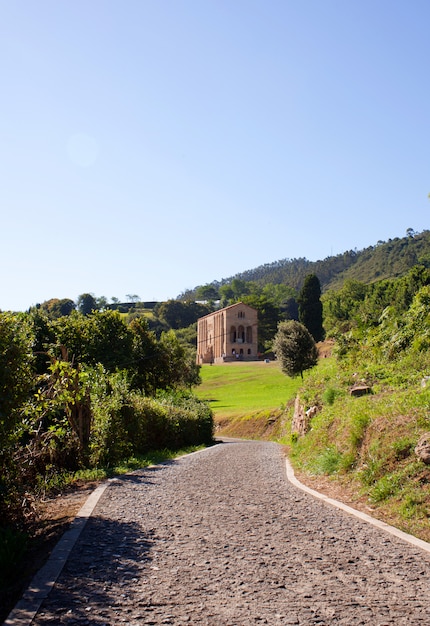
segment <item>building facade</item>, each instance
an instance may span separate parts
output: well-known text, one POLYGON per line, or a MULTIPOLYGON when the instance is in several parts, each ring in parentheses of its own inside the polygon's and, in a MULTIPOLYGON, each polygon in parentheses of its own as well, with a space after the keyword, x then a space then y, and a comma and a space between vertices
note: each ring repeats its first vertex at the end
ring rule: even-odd
POLYGON ((258 360, 258 318, 257 309, 240 302, 201 317, 197 323, 197 364, 212 363, 219 363, 237 360, 258 360))

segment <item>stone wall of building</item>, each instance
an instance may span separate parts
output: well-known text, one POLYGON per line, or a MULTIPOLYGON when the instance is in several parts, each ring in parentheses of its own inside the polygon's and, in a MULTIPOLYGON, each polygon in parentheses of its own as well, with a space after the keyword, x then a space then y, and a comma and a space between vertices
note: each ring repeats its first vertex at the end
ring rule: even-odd
POLYGON ((256 360, 258 356, 258 314, 256 309, 242 303, 237 303, 199 319, 197 325, 197 363, 218 363, 235 360, 256 360))

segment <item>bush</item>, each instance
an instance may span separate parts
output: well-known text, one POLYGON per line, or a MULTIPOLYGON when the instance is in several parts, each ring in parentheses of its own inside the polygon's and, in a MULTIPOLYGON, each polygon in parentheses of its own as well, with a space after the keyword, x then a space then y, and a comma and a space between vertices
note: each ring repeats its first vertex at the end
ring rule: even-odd
POLYGON ((316 474, 323 474, 330 475, 335 473, 339 470, 341 463, 342 458, 342 454, 334 447, 328 447, 316 458, 313 464, 313 469, 316 474))
POLYGON ((173 450, 188 446, 204 444, 210 445, 213 440, 213 413, 207 404, 200 401, 191 394, 171 393, 163 394, 156 398, 148 398, 136 392, 130 398, 130 412, 128 422, 129 435, 133 442, 133 451, 140 454, 152 449, 168 448, 173 450))
POLYGON ((97 467, 101 465, 109 466, 131 455, 132 449, 125 423, 125 419, 127 415, 127 404, 130 391, 125 371, 112 374, 107 374, 101 365, 93 370, 91 396, 91 404, 93 415, 93 421, 90 440, 90 464, 97 467))
POLYGON ((324 391, 322 398, 324 404, 332 405, 337 397, 338 393, 334 388, 330 387, 324 391))
POLYGON ((93 422, 91 440, 91 464, 96 466, 103 465, 112 465, 134 454, 143 454, 151 450, 167 448, 173 450, 189 446, 213 443, 213 414, 208 404, 199 400, 189 392, 163 392, 156 398, 147 397, 141 391, 131 391, 125 372, 107 374, 101 367, 94 371, 93 387, 91 400, 93 413, 93 422))

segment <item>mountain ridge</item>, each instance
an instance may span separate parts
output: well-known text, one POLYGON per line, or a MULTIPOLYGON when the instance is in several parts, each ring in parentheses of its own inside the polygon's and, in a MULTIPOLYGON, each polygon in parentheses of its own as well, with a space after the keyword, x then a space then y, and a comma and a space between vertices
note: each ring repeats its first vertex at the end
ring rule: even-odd
MULTIPOLYGON (((310 261, 303 257, 292 259, 286 258, 261 265, 255 268, 241 272, 219 281, 215 280, 208 284, 217 287, 230 283, 234 280, 252 281, 262 286, 269 283, 278 284, 285 284, 299 291, 306 276, 310 274, 317 274, 323 292, 332 289, 338 289, 348 280, 354 280, 368 284, 380 280, 396 278, 405 274, 415 265, 423 265, 430 268, 430 229, 418 233, 409 228, 406 236, 401 238, 397 237, 386 241, 378 241, 375 245, 359 250, 349 250, 334 256, 330 256, 318 261, 310 261)), ((186 299, 193 295, 201 285, 197 285, 194 289, 184 292, 179 298, 186 299)))

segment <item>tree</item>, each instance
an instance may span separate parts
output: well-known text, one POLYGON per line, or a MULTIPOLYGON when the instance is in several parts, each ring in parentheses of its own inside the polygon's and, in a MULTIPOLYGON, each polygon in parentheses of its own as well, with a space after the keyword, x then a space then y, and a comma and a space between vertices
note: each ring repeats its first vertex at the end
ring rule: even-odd
POLYGON ((129 302, 132 303, 136 304, 140 300, 140 296, 137 294, 127 294, 126 297, 129 302))
POLYGON ((208 305, 206 305, 196 302, 182 302, 178 300, 169 300, 158 305, 155 309, 155 311, 159 319, 166 323, 169 328, 174 329, 186 328, 191 324, 196 322, 199 318, 204 316, 211 312, 212 308, 208 305))
POLYGON ((89 315, 95 310, 97 310, 97 303, 94 295, 89 293, 84 293, 86 294, 81 294, 78 298, 77 303, 77 307, 79 311, 84 315, 89 315))
POLYGON ((157 366, 160 352, 157 340, 154 332, 150 330, 148 322, 145 317, 136 317, 130 323, 129 327, 133 337, 133 344, 132 353, 133 361, 132 386, 142 390, 148 395, 154 395, 158 387, 157 372, 157 366))
POLYGON ((299 322, 292 320, 279 323, 277 332, 273 344, 273 349, 281 365, 282 371, 289 376, 294 377, 299 374, 303 379, 303 371, 311 368, 316 365, 318 358, 318 351, 314 340, 311 334, 304 325, 299 322))
MULTIPOLYGON (((295 289, 288 285, 284 284, 279 284, 267 283, 264 287, 262 291, 265 296, 275 305, 281 307, 282 310, 289 301, 297 299, 297 293, 295 289)), ((296 319, 294 318, 287 318, 290 319, 296 319)))
POLYGON ((96 299, 96 306, 97 310, 101 311, 105 311, 108 307, 108 300, 105 296, 101 296, 96 299))
POLYGON ((217 287, 211 284, 207 284, 197 288, 195 295, 196 300, 211 302, 215 301, 220 299, 220 295, 217 287))
POLYGON ((282 303, 281 307, 281 311, 285 319, 290 319, 298 321, 298 305, 296 297, 290 297, 286 301, 282 303))
POLYGON ((231 281, 231 283, 222 285, 219 289, 219 292, 221 300, 221 306, 226 306, 233 303, 241 300, 245 296, 250 294, 251 290, 251 283, 245 281, 241 279, 236 278, 231 281))
POLYGON ((162 333, 158 346, 159 352, 159 356, 157 364, 157 371, 158 375, 157 384, 157 389, 174 389, 183 386, 190 387, 201 382, 199 375, 200 366, 197 366, 195 362, 195 352, 192 353, 181 344, 173 330, 162 333))
POLYGON ((323 307, 320 299, 321 295, 321 287, 318 277, 314 274, 309 274, 305 279, 303 286, 300 292, 298 300, 299 308, 299 320, 308 330, 312 335, 315 341, 321 341, 324 337, 324 331, 322 323, 323 319, 323 307))
POLYGON ((104 312, 94 311, 92 315, 87 316, 74 312, 70 316, 61 318, 55 321, 53 325, 57 345, 64 346, 67 350, 72 362, 94 366, 99 362, 109 371, 126 368, 132 357, 133 334, 118 312, 109 310, 104 312))
POLYGON ((40 309, 46 311, 51 318, 58 318, 58 317, 70 315, 72 311, 76 308, 76 306, 73 300, 65 298, 66 299, 60 299, 54 298, 44 302, 40 305, 40 309))

